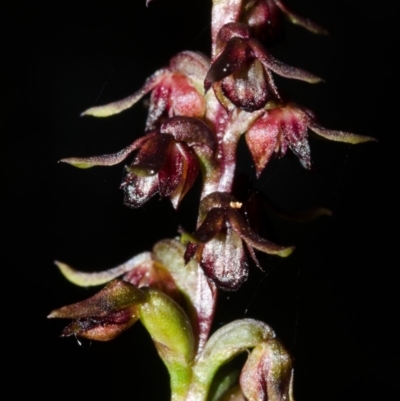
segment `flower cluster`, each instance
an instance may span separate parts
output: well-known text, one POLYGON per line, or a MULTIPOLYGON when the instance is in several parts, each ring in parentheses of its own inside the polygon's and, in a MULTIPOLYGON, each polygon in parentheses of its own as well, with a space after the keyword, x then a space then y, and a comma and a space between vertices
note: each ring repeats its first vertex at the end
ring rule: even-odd
POLYGON ((206 400, 217 368, 241 351, 254 347, 239 378, 230 372, 217 386, 212 400, 230 396, 251 400, 292 400, 292 367, 290 357, 270 328, 261 322, 246 320, 234 322, 220 329, 209 338, 218 289, 229 291, 237 290, 250 274, 247 254, 260 269, 255 250, 286 258, 295 247, 278 245, 260 236, 242 212, 242 204, 233 195, 237 145, 243 134, 255 166, 255 173, 258 178, 272 157, 282 157, 290 150, 307 170, 312 166, 308 134, 309 130, 329 140, 354 144, 375 140, 355 134, 323 128, 310 110, 297 104, 281 93, 274 81, 274 74, 314 84, 320 82, 321 78, 299 68, 285 64, 274 57, 266 46, 282 37, 282 17, 314 33, 326 35, 327 31, 315 23, 294 13, 279 0, 213 0, 212 31, 211 57, 192 51, 183 51, 172 58, 167 66, 155 72, 138 91, 123 99, 106 105, 89 108, 82 116, 108 117, 128 109, 146 95, 150 95, 149 108, 144 135, 117 153, 84 158, 74 157, 60 160, 78 167, 111 166, 129 159, 121 186, 126 206, 137 208, 157 194, 162 198, 168 198, 176 210, 199 176, 203 182, 196 230, 190 234, 181 229, 181 240, 165 240, 157 243, 152 252, 139 255, 122 265, 102 273, 81 273, 58 261, 59 270, 71 281, 82 286, 108 284, 102 291, 88 300, 56 310, 49 316, 75 319, 64 331, 63 336, 75 335, 98 340, 109 340, 140 320, 150 333, 170 374, 173 400, 206 400), (239 379, 240 387, 233 386, 239 379))

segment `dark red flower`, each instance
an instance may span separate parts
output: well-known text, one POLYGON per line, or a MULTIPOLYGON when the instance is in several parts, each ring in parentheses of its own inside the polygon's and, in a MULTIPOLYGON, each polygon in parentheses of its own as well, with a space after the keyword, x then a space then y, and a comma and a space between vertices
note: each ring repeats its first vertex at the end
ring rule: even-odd
POLYGON ((131 284, 121 280, 113 280, 99 292, 90 298, 86 300, 54 310, 48 317, 51 318, 62 318, 75 319, 72 323, 65 328, 62 333, 63 337, 74 335, 84 338, 102 341, 107 341, 114 338, 133 325, 139 318, 138 306, 145 300, 145 296, 141 290, 131 284))
POLYGON ((319 135, 329 140, 356 144, 369 141, 374 141, 374 138, 359 135, 348 132, 329 130, 319 125, 313 113, 309 110, 299 107, 293 103, 289 103, 267 111, 251 125, 250 129, 245 134, 246 141, 255 164, 257 177, 261 173, 273 154, 280 156, 284 156, 289 149, 297 156, 304 167, 309 169, 311 165, 310 147, 308 141, 308 129, 319 135))
POLYGON ((222 105, 227 109, 232 109, 234 105, 247 111, 253 111, 263 108, 270 100, 282 100, 273 80, 272 72, 287 78, 302 80, 311 83, 316 83, 322 80, 312 74, 305 71, 285 64, 277 60, 267 52, 258 40, 250 37, 250 30, 246 25, 238 23, 229 23, 222 27, 218 35, 216 44, 217 56, 213 61, 204 81, 206 91, 212 86, 216 96, 222 105))
POLYGON ((187 117, 175 117, 168 120, 161 126, 160 131, 150 134, 148 140, 140 148, 132 164, 127 167, 127 172, 121 185, 125 195, 124 201, 127 206, 138 207, 158 192, 161 197, 168 197, 176 209, 180 201, 192 186, 200 170, 199 156, 212 156, 214 145, 213 135, 204 122, 196 119, 187 117))
POLYGON ((243 245, 244 241, 254 262, 261 268, 256 257, 254 249, 270 254, 286 257, 292 252, 294 248, 280 246, 262 238, 253 231, 239 211, 241 205, 234 197, 227 193, 215 192, 205 197, 200 204, 200 224, 196 231, 189 238, 193 241, 188 245, 185 255, 186 262, 195 256, 199 261, 205 272, 223 290, 236 290, 247 279, 248 273, 247 257, 243 245))
POLYGON ((150 91, 151 95, 148 117, 146 124, 146 130, 152 130, 159 127, 159 124, 167 118, 179 115, 200 118, 204 115, 206 109, 204 97, 204 92, 202 83, 209 67, 209 59, 204 54, 189 51, 185 51, 178 54, 170 60, 169 66, 159 70, 146 80, 142 88, 133 94, 121 100, 106 105, 91 107, 80 115, 88 115, 98 117, 107 117, 121 112, 131 107, 150 91))
POLYGON ((168 197, 175 208, 179 205, 180 201, 192 186, 200 170, 200 165, 213 159, 215 148, 214 135, 204 122, 196 118, 180 116, 168 119, 160 126, 159 130, 154 130, 135 141, 131 145, 117 153, 87 158, 67 158, 60 161, 82 168, 87 168, 95 166, 109 166, 117 164, 124 160, 133 152, 137 152, 133 162, 126 167, 127 171, 121 186, 125 194, 125 204, 132 207, 139 207, 157 193, 162 197, 168 197))

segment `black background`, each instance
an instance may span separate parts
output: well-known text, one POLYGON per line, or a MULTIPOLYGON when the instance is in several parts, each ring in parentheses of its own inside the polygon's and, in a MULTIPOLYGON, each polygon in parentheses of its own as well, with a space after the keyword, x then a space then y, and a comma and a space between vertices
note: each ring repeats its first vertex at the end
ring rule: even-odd
MULTIPOLYGON (((80 112, 93 105, 120 99, 135 91, 151 73, 167 63, 170 57, 185 48, 209 53, 209 27, 210 1, 156 0, 146 9, 144 0, 72 7, 69 3, 31 2, 6 10, 3 61, 6 66, 1 145, 6 204, 3 210, 3 318, 3 359, 7 368, 6 383, 12 386, 14 394, 83 397, 147 399, 169 399, 168 377, 145 330, 138 324, 112 342, 77 345, 76 340, 58 338, 65 322, 45 319, 50 310, 86 298, 98 290, 77 288, 62 278, 52 261, 58 259, 86 271, 102 270, 116 265, 149 248, 159 239, 176 236, 178 224, 193 229, 196 189, 176 213, 167 201, 155 199, 136 211, 122 205, 122 192, 118 189, 123 171, 122 166, 79 170, 56 162, 63 157, 111 153, 126 146, 142 133, 146 111, 143 103, 115 117, 105 119, 79 118, 80 112)), ((324 126, 376 137, 380 142, 353 146, 310 139, 315 170, 307 173, 293 157, 272 162, 254 186, 290 212, 325 205, 335 214, 301 226, 269 216, 265 221, 270 240, 298 246, 296 252, 287 260, 260 256, 266 274, 252 267, 249 281, 236 293, 220 295, 215 328, 236 318, 251 317, 270 323, 296 360, 295 393, 296 400, 349 400, 393 397, 398 374, 395 369, 399 355, 395 323, 398 314, 397 289, 397 203, 394 196, 398 115, 394 54, 399 50, 394 38, 394 12, 379 6, 367 7, 365 1, 285 1, 288 6, 329 28, 330 37, 315 36, 287 22, 286 45, 270 50, 283 61, 306 69, 326 79, 326 83, 315 86, 278 79, 295 101, 313 109, 324 126)), ((254 173, 243 142, 239 151, 239 169, 254 173)))

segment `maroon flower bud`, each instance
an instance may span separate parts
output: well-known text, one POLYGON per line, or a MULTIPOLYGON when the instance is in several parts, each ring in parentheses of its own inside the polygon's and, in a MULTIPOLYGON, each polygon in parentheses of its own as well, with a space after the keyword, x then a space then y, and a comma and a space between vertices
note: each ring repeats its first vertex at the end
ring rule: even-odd
POLYGON ((293 392, 292 387, 293 383, 293 372, 291 359, 288 353, 277 339, 273 339, 261 343, 254 348, 247 360, 242 370, 240 378, 240 386, 247 401, 293 401, 293 392))
POLYGON ((302 80, 311 83, 316 83, 322 81, 318 77, 303 70, 284 64, 271 56, 256 39, 250 38, 250 31, 246 25, 238 23, 229 23, 222 27, 217 38, 217 56, 213 61, 204 81, 206 91, 212 86, 216 96, 222 105, 227 109, 233 109, 233 105, 248 111, 254 111, 263 108, 270 100, 282 100, 273 80, 271 71, 287 78, 302 80))
POLYGON ((227 24, 240 22, 248 25, 251 29, 254 36, 262 40, 274 41, 282 36, 282 18, 283 16, 293 23, 303 27, 311 32, 318 34, 328 34, 327 30, 307 18, 302 17, 294 13, 279 0, 214 0, 212 12, 212 50, 213 60, 218 51, 216 48, 217 37, 222 27, 227 24))
POLYGON ((305 18, 294 13, 279 0, 248 0, 243 2, 243 15, 241 18, 241 22, 248 24, 251 29, 254 36, 263 41, 272 42, 278 41, 283 37, 282 22, 282 17, 285 17, 295 24, 299 25, 313 33, 320 34, 328 34, 327 30, 307 18, 305 18))
POLYGON ((247 279, 248 273, 247 257, 243 245, 244 241, 254 262, 261 268, 255 255, 254 249, 284 257, 289 255, 295 248, 280 246, 262 238, 253 231, 238 210, 242 206, 231 194, 215 192, 209 195, 202 200, 200 207, 200 219, 201 223, 191 238, 194 242, 188 245, 185 255, 186 262, 193 257, 197 258, 206 273, 223 290, 236 290, 247 279))
POLYGON ((121 280, 115 280, 111 282, 98 293, 88 299, 53 311, 48 317, 51 318, 60 318, 75 319, 72 323, 65 328, 62 333, 63 337, 74 335, 84 338, 102 341, 106 341, 111 340, 130 327, 139 319, 138 308, 141 303, 145 301, 145 295, 137 288, 131 284, 121 280))
POLYGON ((288 103, 266 112, 252 124, 250 128, 245 135, 246 141, 255 164, 257 177, 259 177, 261 173, 273 154, 280 156, 284 156, 289 148, 299 159, 301 163, 305 168, 309 169, 311 165, 310 149, 308 141, 308 129, 323 137, 330 140, 355 144, 375 140, 374 138, 359 135, 348 132, 329 130, 320 126, 317 122, 313 113, 292 103, 288 103))

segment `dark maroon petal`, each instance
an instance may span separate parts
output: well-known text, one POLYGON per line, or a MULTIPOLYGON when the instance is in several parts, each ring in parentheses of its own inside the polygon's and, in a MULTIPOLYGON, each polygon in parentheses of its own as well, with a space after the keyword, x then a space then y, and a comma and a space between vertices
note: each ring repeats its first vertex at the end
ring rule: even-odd
POLYGON ((205 87, 207 91, 213 83, 219 81, 238 70, 252 58, 251 50, 247 44, 247 40, 235 37, 228 42, 224 50, 223 50, 212 64, 210 70, 209 70, 205 79, 205 87))
POLYGON ((200 204, 199 215, 200 220, 204 219, 209 211, 215 208, 224 209, 228 208, 231 202, 235 202, 236 200, 231 194, 223 192, 213 192, 202 199, 200 204))
POLYGON ((83 301, 57 309, 50 314, 49 317, 54 318, 67 318, 72 319, 87 318, 95 316, 99 317, 103 317, 117 311, 125 309, 139 302, 143 302, 145 298, 143 293, 133 285, 121 280, 115 279, 106 286, 99 292, 93 296, 83 301))
POLYGON ((220 289, 231 291, 237 290, 248 277, 248 267, 242 241, 238 234, 228 227, 225 233, 220 233, 204 245, 202 256, 201 264, 206 275, 212 279, 220 289))
POLYGON ((191 242, 189 242, 186 247, 186 249, 184 255, 184 260, 186 265, 192 258, 194 258, 199 248, 201 247, 202 250, 203 245, 196 244, 191 242))
POLYGON ((138 316, 132 316, 132 312, 129 308, 121 311, 115 312, 105 317, 84 318, 76 320, 67 326, 62 332, 61 337, 67 337, 73 335, 83 338, 99 341, 110 341, 129 328, 138 320, 138 316))
POLYGON ((159 189, 161 197, 169 196, 178 187, 180 183, 183 178, 184 170, 184 162, 183 157, 178 147, 177 147, 175 143, 170 146, 170 149, 164 164, 158 174, 159 180, 159 189))
POLYGON ((301 163, 305 168, 310 169, 311 167, 311 159, 310 150, 307 133, 308 129, 307 125, 309 120, 309 118, 307 114, 300 112, 294 109, 288 109, 288 111, 283 111, 281 125, 282 135, 288 146, 299 159, 301 163))
POLYGON ((256 249, 265 253, 270 254, 277 255, 283 257, 289 256, 293 251, 295 247, 288 247, 280 246, 261 237, 252 230, 244 218, 240 214, 236 209, 230 208, 226 213, 229 223, 234 231, 245 241, 248 246, 256 249))
POLYGON ((171 90, 170 86, 165 84, 168 80, 164 79, 159 86, 158 86, 152 91, 150 99, 150 104, 146 122, 146 130, 153 130, 158 128, 161 119, 165 114, 168 109, 171 90))
POLYGON ((224 25, 221 29, 218 34, 217 41, 217 51, 221 51, 226 46, 227 42, 236 37, 236 38, 249 39, 250 37, 250 32, 249 27, 245 24, 235 22, 231 22, 224 25))
POLYGON ((248 7, 244 14, 243 19, 248 25, 251 28, 253 36, 267 43, 281 42, 283 38, 283 34, 282 13, 276 5, 274 0, 255 0, 252 6, 248 7))
POLYGON ((248 40, 248 45, 252 50, 254 57, 261 61, 265 68, 273 71, 273 72, 286 78, 300 80, 305 81, 309 83, 318 83, 322 81, 322 79, 313 74, 299 68, 294 67, 286 64, 276 59, 266 51, 264 47, 255 39, 248 40))
POLYGON ((261 63, 257 60, 252 60, 243 65, 240 69, 222 80, 221 85, 224 94, 233 104, 242 109, 251 112, 262 108, 272 96, 268 88, 268 84, 264 75, 264 69, 261 63))
POLYGON ((191 147, 198 145, 205 145, 214 151, 215 147, 215 142, 213 133, 207 125, 203 121, 196 118, 185 116, 178 116, 170 118, 160 126, 160 132, 163 133, 172 135, 176 141, 180 141, 184 142, 191 147))
MULTIPOLYGON (((193 185, 199 173, 200 169, 197 157, 193 151, 184 143, 177 143, 175 146, 174 151, 177 150, 178 157, 182 161, 178 163, 181 167, 181 177, 178 186, 168 195, 174 207, 177 208, 180 202, 193 185)), ((161 170, 159 176, 161 177, 161 170)))
POLYGON ((254 122, 245 135, 246 141, 254 162, 255 163, 256 175, 259 177, 272 155, 277 149, 280 126, 280 121, 276 119, 271 115, 266 113, 254 122))
POLYGON ((200 225, 192 236, 197 242, 201 243, 205 243, 209 241, 217 234, 225 229, 225 210, 218 208, 214 208, 209 211, 206 216, 201 225, 200 225))
POLYGON ((111 282, 99 292, 93 296, 83 301, 54 310, 48 317, 51 318, 61 318, 76 319, 62 333, 63 336, 75 335, 95 340, 106 341, 115 337, 123 331, 130 327, 138 318, 138 308, 146 299, 146 295, 136 287, 131 284, 121 280, 116 279, 111 282))
POLYGON ((158 186, 158 175, 146 176, 139 176, 131 172, 127 172, 121 184, 121 188, 124 192, 124 204, 130 207, 139 207, 157 193, 159 189, 158 186))
POLYGON ((140 176, 147 176, 157 174, 165 162, 171 146, 173 142, 173 137, 169 135, 160 134, 153 137, 145 143, 143 144, 135 158, 134 162, 130 166, 126 167, 128 171, 140 176))

